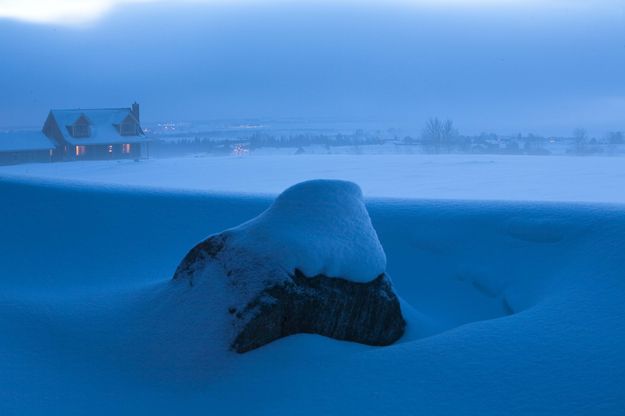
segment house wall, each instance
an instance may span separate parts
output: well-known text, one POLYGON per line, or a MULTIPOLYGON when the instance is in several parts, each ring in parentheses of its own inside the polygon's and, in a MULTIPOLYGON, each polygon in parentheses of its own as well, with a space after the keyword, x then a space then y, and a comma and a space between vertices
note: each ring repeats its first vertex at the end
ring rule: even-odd
POLYGON ((105 145, 88 145, 84 146, 85 150, 84 154, 77 155, 76 146, 69 145, 65 158, 67 160, 95 160, 118 159, 136 159, 141 157, 141 144, 133 143, 130 146, 130 153, 123 153, 123 144, 105 145))
POLYGON ((133 159, 137 159, 141 158, 142 154, 142 144, 138 143, 134 143, 136 144, 132 144, 131 152, 131 156, 133 159))
POLYGON ((50 112, 42 129, 43 134, 54 141, 57 146, 54 150, 52 156, 52 161, 61 161, 66 158, 64 146, 68 144, 64 140, 57 124, 54 118, 50 112))

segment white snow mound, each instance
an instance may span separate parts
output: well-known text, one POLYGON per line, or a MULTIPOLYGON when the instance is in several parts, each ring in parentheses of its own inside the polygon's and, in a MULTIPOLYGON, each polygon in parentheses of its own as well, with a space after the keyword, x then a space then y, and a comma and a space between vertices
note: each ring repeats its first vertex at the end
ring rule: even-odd
POLYGON ((254 219, 230 230, 228 234, 234 244, 251 250, 261 258, 276 258, 285 271, 291 273, 296 269, 301 270, 305 275, 310 277, 321 274, 331 277, 338 277, 357 282, 369 282, 386 271, 386 257, 365 207, 361 190, 358 185, 351 182, 336 180, 313 180, 300 183, 289 188, 279 195, 270 208, 254 219))

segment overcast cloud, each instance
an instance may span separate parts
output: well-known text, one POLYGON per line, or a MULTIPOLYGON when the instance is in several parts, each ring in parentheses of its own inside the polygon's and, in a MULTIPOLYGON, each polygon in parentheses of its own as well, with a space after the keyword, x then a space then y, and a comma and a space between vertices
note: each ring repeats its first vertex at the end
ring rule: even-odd
POLYGON ((534 132, 546 134, 564 134, 581 125, 598 134, 625 126, 625 2, 540 2, 447 0, 437 6, 433 2, 398 1, 391 3, 313 3, 244 1, 234 3, 190 1, 185 3, 124 1, 65 2, 56 10, 28 11, 14 2, 0 1, 0 121, 0 126, 36 126, 42 123, 49 108, 118 106, 140 101, 147 120, 255 117, 307 117, 370 118, 419 124, 430 115, 453 118, 463 131, 534 132), (80 14, 71 7, 87 7, 80 14))

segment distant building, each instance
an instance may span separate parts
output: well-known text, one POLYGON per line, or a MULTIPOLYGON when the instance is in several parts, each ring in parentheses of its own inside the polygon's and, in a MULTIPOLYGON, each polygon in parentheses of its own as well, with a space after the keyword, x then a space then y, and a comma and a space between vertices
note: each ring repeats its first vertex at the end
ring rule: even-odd
POLYGON ((111 159, 128 158, 139 158, 142 154, 142 146, 146 147, 149 141, 144 134, 140 124, 139 104, 135 103, 130 108, 88 109, 51 110, 42 129, 43 134, 55 142, 56 146, 52 158, 56 160, 111 159))
POLYGON ((130 108, 93 109, 51 110, 41 131, 24 131, 0 133, 0 164, 9 164, 35 162, 45 162, 65 160, 138 158, 147 153, 149 140, 145 135, 140 124, 139 105, 135 102, 130 108))
POLYGON ((45 136, 42 132, 36 131, 19 131, 17 132, 0 133, 0 164, 11 164, 35 162, 48 162, 52 160, 56 146, 54 142, 45 136))

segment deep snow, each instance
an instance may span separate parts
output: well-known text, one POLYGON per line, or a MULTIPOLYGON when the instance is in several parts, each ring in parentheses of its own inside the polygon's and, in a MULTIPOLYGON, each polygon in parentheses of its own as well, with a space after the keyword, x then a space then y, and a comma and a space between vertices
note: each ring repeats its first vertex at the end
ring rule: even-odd
POLYGON ((365 155, 344 154, 315 155, 253 154, 244 157, 224 156, 209 156, 133 161, 106 161, 0 166, 0 176, 28 177, 102 184, 145 186, 175 190, 186 190, 235 193, 262 193, 276 195, 296 183, 312 179, 341 179, 358 183, 367 197, 492 200, 602 202, 624 203, 625 157, 527 156, 465 155, 365 155))
POLYGON ((6 178, 0 181, 0 254, 0 358, 0 407, 3 414, 165 413, 338 414, 620 414, 625 405, 625 303, 625 265, 625 211, 622 205, 369 199, 366 206, 387 255, 388 271, 401 298, 408 323, 408 334, 395 346, 376 348, 304 335, 289 337, 244 355, 218 354, 215 346, 220 341, 205 329, 212 309, 194 302, 179 304, 171 293, 169 278, 188 249, 208 234, 226 229, 255 216, 270 206, 271 198, 261 197, 72 186, 6 178))
POLYGON ((279 266, 290 273, 297 269, 310 277, 322 274, 329 277, 338 277, 357 282, 369 282, 386 271, 386 258, 364 204, 361 190, 356 184, 344 181, 312 180, 292 186, 279 195, 273 204, 264 212, 256 218, 226 232, 230 243, 234 246, 244 248, 248 256, 252 254, 259 259, 278 259, 279 266))
MULTIPOLYGON (((387 345, 398 340, 406 331, 399 300, 393 292, 390 280, 386 275, 386 258, 364 204, 360 188, 354 183, 344 181, 312 180, 290 187, 278 196, 269 208, 256 217, 238 226, 210 236, 189 250, 176 269, 170 294, 164 291, 162 300, 154 299, 168 320, 183 308, 188 308, 188 315, 197 315, 210 308, 209 317, 201 325, 201 332, 211 333, 220 341, 201 348, 202 354, 216 347, 243 353, 294 333, 315 333, 341 340, 350 340, 370 345, 387 345)), ((172 327, 181 327, 173 322, 172 327)))

